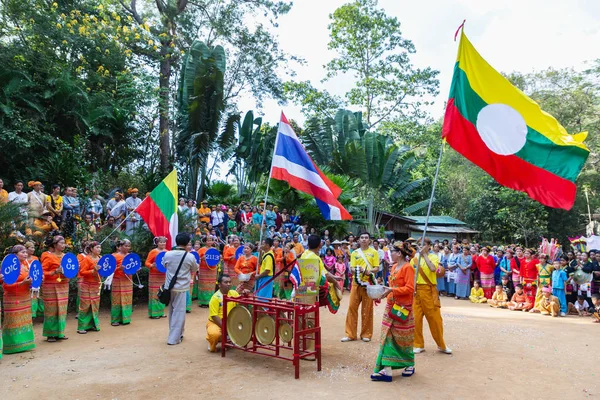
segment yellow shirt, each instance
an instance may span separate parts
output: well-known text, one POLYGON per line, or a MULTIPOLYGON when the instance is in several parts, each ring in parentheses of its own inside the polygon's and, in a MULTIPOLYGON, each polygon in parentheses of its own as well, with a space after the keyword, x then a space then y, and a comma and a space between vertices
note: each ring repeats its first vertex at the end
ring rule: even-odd
POLYGON ((380 260, 378 251, 370 247, 366 250, 363 250, 364 258, 360 255, 360 249, 354 250, 351 255, 350 266, 354 269, 361 267, 367 269, 361 276, 361 281, 366 282, 370 282, 369 276, 371 269, 379 267, 380 260), (365 265, 365 257, 369 265, 365 265))
POLYGON ((3 204, 8 202, 8 193, 6 190, 2 189, 0 189, 0 204, 3 204))
POLYGON ((477 290, 473 287, 474 288, 471 288, 470 296, 480 297, 484 297, 484 292, 482 288, 481 287, 478 289, 477 290))
MULTIPOLYGON (((209 302, 209 319, 212 320, 213 316, 217 316, 222 319, 223 317, 223 295, 219 289, 212 296, 209 302)), ((232 289, 228 291, 227 297, 239 297, 239 293, 232 289)), ((228 305, 227 314, 235 307, 237 303, 233 302, 229 302, 228 305)))
POLYGON ((273 275, 274 267, 274 254, 272 250, 263 255, 259 272, 259 274, 261 274, 268 269, 269 273, 267 276, 271 276, 273 275), (272 256, 267 256, 270 254, 272 256))
MULTIPOLYGON (((319 262, 319 277, 321 277, 321 280, 326 276, 324 264, 321 258, 313 252, 309 250, 306 250, 299 259, 314 260, 318 260, 319 262)), ((304 281, 302 281, 300 286, 305 285, 304 281)))
MULTIPOLYGON (((54 204, 53 209, 58 213, 62 212, 63 208, 63 197, 59 195, 57 199, 55 201, 54 199, 54 204)), ((47 204, 51 206, 53 201, 52 195, 47 195, 47 204)))
POLYGON ((506 293, 502 290, 499 294, 498 291, 495 291, 492 296, 492 300, 501 301, 505 302, 508 301, 508 298, 506 293))
MULTIPOLYGON (((432 284, 436 286, 437 279, 436 272, 430 270, 424 259, 422 255, 421 257, 417 279, 417 284, 429 284, 421 275, 421 270, 427 277, 432 284)), ((427 255, 429 259, 433 264, 436 270, 437 270, 439 263, 439 258, 434 254, 431 253, 427 255)), ((419 258, 418 253, 410 262, 412 266, 416 268, 419 258)))

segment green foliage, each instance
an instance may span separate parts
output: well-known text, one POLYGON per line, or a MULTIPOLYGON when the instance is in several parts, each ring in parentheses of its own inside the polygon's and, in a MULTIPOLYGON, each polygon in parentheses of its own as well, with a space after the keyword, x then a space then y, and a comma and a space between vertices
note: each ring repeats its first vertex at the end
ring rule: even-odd
POLYGON ((383 9, 377 8, 377 0, 356 0, 339 7, 330 17, 330 37, 329 48, 339 54, 326 65, 328 78, 343 74, 353 74, 356 78, 356 85, 346 95, 349 104, 358 106, 365 111, 365 119, 370 126, 374 126, 383 121, 410 114, 412 110, 420 107, 423 95, 436 95, 439 83, 437 79, 438 72, 429 68, 422 69, 414 68, 410 61, 410 55, 416 52, 413 42, 403 37, 400 31, 400 23, 397 18, 388 16, 383 9))
POLYGON ((519 243, 528 247, 538 244, 541 237, 547 234, 546 225, 548 214, 544 206, 532 200, 525 194, 497 185, 490 178, 486 189, 479 198, 470 200, 465 221, 481 232, 481 240, 491 243, 519 243))
POLYGON ((239 118, 238 114, 229 116, 224 124, 225 128, 221 132, 222 114, 225 108, 224 95, 224 79, 226 67, 225 54, 223 47, 217 46, 210 48, 196 39, 192 44, 189 51, 184 58, 179 87, 180 130, 177 140, 177 147, 180 163, 188 165, 189 173, 187 181, 188 191, 187 197, 199 200, 204 197, 209 155, 215 151, 229 147, 234 139, 234 124, 239 118))
POLYGON ((257 194, 256 190, 259 183, 265 178, 269 171, 271 163, 275 140, 277 132, 277 126, 262 125, 262 117, 254 118, 254 113, 248 110, 241 124, 237 121, 238 140, 225 152, 226 158, 233 157, 233 164, 229 172, 236 178, 237 188, 237 192, 239 196, 249 198, 252 202, 257 194))

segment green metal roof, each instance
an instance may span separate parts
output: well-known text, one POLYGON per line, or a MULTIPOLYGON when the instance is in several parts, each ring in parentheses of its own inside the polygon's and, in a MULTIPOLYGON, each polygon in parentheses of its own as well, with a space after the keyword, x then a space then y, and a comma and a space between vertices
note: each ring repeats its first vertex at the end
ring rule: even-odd
MULTIPOLYGON (((447 216, 430 216, 428 223, 432 225, 466 225, 466 223, 457 219, 447 216)), ((413 219, 416 224, 424 225, 425 223, 426 216, 408 216, 408 218, 413 219)))

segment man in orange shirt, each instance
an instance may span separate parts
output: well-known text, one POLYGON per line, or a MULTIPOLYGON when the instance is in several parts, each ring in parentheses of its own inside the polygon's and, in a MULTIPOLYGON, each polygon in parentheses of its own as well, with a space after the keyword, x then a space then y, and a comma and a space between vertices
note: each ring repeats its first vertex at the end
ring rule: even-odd
POLYGON ((208 203, 205 199, 201 204, 200 208, 198 210, 198 215, 200 222, 206 223, 206 224, 210 223, 210 220, 211 210, 208 206, 208 203))
POLYGON ((293 236, 293 248, 296 254, 296 258, 300 258, 300 257, 305 250, 302 244, 299 242, 298 237, 298 233, 294 233, 293 236))

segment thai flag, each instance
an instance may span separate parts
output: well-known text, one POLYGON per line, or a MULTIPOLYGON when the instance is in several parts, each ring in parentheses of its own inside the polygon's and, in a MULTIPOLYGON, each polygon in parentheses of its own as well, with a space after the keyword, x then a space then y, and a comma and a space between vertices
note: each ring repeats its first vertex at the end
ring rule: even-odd
POLYGON ((325 219, 330 220, 351 220, 352 217, 337 199, 341 193, 341 189, 328 179, 317 167, 306 151, 283 113, 282 113, 275 145, 271 169, 271 178, 286 181, 291 187, 314 197, 325 219))
POLYGON ((300 284, 302 280, 301 273, 299 266, 297 261, 294 261, 294 264, 289 274, 289 279, 292 283, 295 289, 296 288, 300 285, 300 284))

